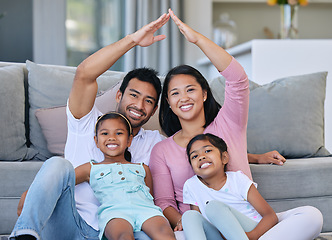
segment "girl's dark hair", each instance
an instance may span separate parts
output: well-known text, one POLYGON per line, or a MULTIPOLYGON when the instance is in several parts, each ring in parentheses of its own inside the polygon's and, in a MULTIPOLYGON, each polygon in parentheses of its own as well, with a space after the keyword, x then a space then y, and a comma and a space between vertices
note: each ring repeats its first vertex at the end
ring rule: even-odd
MULTIPOLYGON (((123 114, 116 112, 109 112, 101 116, 99 116, 95 125, 95 134, 97 138, 97 133, 100 126, 102 122, 108 119, 119 119, 123 122, 126 127, 128 134, 128 138, 131 134, 132 136, 132 127, 129 121, 123 114)), ((124 154, 125 159, 129 162, 131 162, 131 154, 128 149, 129 148, 126 148, 124 154)))
POLYGON ((190 140, 186 148, 186 151, 189 162, 191 162, 190 159, 190 151, 192 146, 194 142, 201 140, 206 140, 210 142, 213 146, 219 149, 219 150, 221 156, 223 152, 227 151, 227 146, 224 140, 221 138, 215 135, 208 133, 204 134, 201 134, 197 135, 190 140))
POLYGON ((174 113, 169 106, 167 99, 168 99, 168 87, 170 82, 174 76, 182 74, 193 76, 200 85, 203 90, 207 92, 207 98, 204 103, 205 123, 204 128, 210 124, 214 120, 218 113, 221 107, 219 103, 215 99, 212 94, 212 92, 207 81, 200 72, 196 69, 190 66, 186 65, 182 65, 175 67, 169 71, 165 78, 161 97, 161 101, 159 115, 159 119, 160 125, 163 130, 167 136, 171 136, 182 128, 180 122, 178 118, 174 113))
POLYGON ((157 95, 157 100, 155 103, 156 106, 158 104, 158 100, 160 96, 161 90, 161 82, 158 76, 158 72, 151 68, 147 68, 143 67, 145 68, 138 68, 131 71, 126 74, 119 89, 122 94, 123 94, 128 85, 129 82, 134 78, 136 78, 141 81, 151 83, 154 87, 156 91, 157 95))

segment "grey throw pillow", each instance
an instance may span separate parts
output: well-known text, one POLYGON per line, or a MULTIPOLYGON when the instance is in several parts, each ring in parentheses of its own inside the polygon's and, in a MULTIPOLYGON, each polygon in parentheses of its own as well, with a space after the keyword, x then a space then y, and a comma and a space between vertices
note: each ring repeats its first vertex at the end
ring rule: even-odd
MULTIPOLYGON (((30 61, 26 61, 26 65, 28 70, 28 83, 30 110, 29 115, 30 135, 31 147, 39 152, 35 159, 41 160, 45 160, 53 155, 47 148, 47 143, 40 126, 35 115, 35 110, 42 108, 48 108, 62 106, 66 104, 71 88, 75 73, 76 68, 71 68, 67 67, 60 68, 56 66, 44 65, 37 64, 30 61)), ((121 80, 124 74, 125 73, 108 71, 98 78, 97 80, 100 91, 105 91, 121 80)))
MULTIPOLYGON (((248 152, 258 154, 274 150, 278 151, 287 158, 317 157, 331 155, 324 146, 324 106, 327 72, 319 72, 305 75, 287 77, 276 80, 268 84, 260 85, 250 81, 250 101, 247 134, 248 152)), ((222 105, 224 97, 224 91, 214 91, 224 85, 224 79, 221 77, 216 79, 212 80, 210 84, 214 95, 222 105)))
POLYGON ((25 127, 24 123, 25 121, 25 103, 24 80, 23 68, 20 66, 6 66, 0 68, 0 107, 1 111, 0 118, 0 137, 1 141, 0 154, 0 160, 12 161, 29 160, 34 156, 34 152, 28 148, 26 144, 25 127))

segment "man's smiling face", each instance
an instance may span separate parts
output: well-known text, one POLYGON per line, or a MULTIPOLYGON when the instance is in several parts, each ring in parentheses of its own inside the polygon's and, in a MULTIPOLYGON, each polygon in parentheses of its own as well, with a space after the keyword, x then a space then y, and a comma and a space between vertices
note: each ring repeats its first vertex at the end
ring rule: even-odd
POLYGON ((153 85, 150 83, 138 80, 137 78, 132 78, 129 82, 123 94, 118 91, 116 98, 118 105, 118 111, 127 117, 132 125, 134 131, 134 135, 138 132, 137 128, 139 128, 146 123, 155 112, 157 108, 156 104, 158 100, 157 97, 157 93, 153 85), (135 127, 137 131, 135 132, 135 127))

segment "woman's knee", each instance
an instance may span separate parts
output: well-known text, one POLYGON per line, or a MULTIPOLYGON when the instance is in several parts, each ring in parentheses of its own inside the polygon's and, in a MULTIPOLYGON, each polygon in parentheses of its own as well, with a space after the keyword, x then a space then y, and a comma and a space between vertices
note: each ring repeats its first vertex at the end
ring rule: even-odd
POLYGON ((323 221, 323 216, 320 210, 315 207, 311 206, 306 206, 305 208, 308 215, 309 215, 313 218, 317 220, 323 221))
POLYGON ((320 210, 315 207, 311 206, 305 206, 300 208, 302 208, 303 215, 304 214, 308 217, 306 218, 312 225, 316 226, 317 230, 318 228, 320 232, 321 231, 323 224, 323 216, 320 210))

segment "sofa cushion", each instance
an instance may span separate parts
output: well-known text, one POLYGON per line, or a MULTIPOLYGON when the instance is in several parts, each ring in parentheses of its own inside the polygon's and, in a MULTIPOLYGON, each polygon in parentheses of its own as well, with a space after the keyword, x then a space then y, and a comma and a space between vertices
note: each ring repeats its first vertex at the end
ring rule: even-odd
POLYGON ((316 157, 314 158, 304 158, 294 159, 285 162, 283 166, 266 164, 250 164, 250 168, 252 173, 253 179, 258 185, 258 189, 263 197, 267 200, 288 199, 313 197, 324 196, 332 196, 332 178, 329 176, 332 171, 331 157, 316 157))
POLYGON ((253 179, 258 185, 258 189, 260 193, 276 212, 280 212, 288 210, 292 208, 309 205, 317 208, 323 213, 324 217, 323 232, 331 231, 332 221, 330 216, 332 201, 332 179, 330 176, 332 169, 332 157, 319 157, 315 158, 306 158, 294 159, 285 162, 284 166, 265 164, 250 164, 250 168, 252 173, 253 179))
MULTIPOLYGON (((47 148, 52 154, 57 155, 64 156, 64 149, 66 141, 67 135, 67 126, 66 105, 62 106, 49 108, 36 109, 35 114, 42 130, 42 132, 47 142, 47 148)), ((108 90, 97 96, 96 101, 96 105, 101 112, 105 113, 116 109, 116 103, 115 99, 116 93, 121 85, 121 81, 120 81, 108 90)))
MULTIPOLYGON (((0 183, 0 208, 1 212, 0 217, 0 234, 10 234, 17 220, 17 208, 19 200, 23 192, 27 190, 32 182, 36 174, 42 165, 43 162, 39 161, 38 162, 32 161, 24 161, 22 162, 1 162, 0 165, 0 183)), ((0 238, 1 240, 8 239, 6 238, 0 238)))
MULTIPOLYGON (((248 152, 258 154, 274 150, 278 151, 287 158, 315 157, 331 155, 324 146, 324 106, 327 72, 319 72, 310 74, 288 77, 276 80, 268 84, 260 85, 250 81, 250 101, 248 125, 247 132, 248 152)), ((219 103, 223 104, 224 92, 224 80, 221 76, 210 82, 213 93, 219 103)))
POLYGON ((0 157, 1 160, 11 161, 30 160, 36 154, 33 150, 28 148, 26 144, 26 135, 24 121, 25 123, 25 98, 24 81, 23 68, 20 66, 6 66, 0 68, 0 107, 1 111, 0 118, 0 140, 1 138, 0 157))
MULTIPOLYGON (((30 110, 29 114, 30 126, 30 140, 33 148, 39 152, 35 159, 44 160, 54 155, 48 150, 46 140, 42 132, 39 124, 35 115, 35 110, 42 108, 47 108, 65 105, 69 95, 76 69, 77 68, 69 68, 61 69, 54 66, 40 65, 27 60, 26 64, 28 71, 29 96, 30 110)), ((102 75, 97 79, 99 91, 104 91, 106 90, 118 82, 123 77, 124 73, 108 71, 102 75)))

